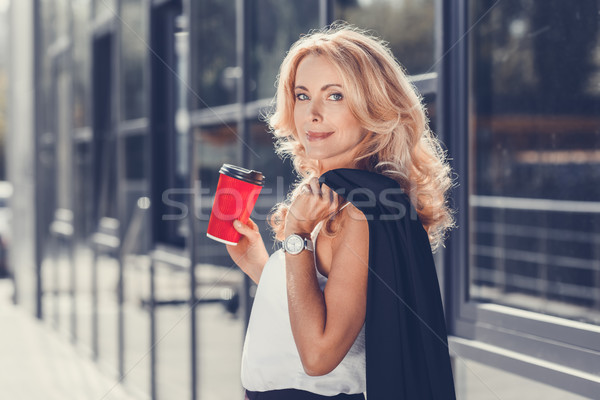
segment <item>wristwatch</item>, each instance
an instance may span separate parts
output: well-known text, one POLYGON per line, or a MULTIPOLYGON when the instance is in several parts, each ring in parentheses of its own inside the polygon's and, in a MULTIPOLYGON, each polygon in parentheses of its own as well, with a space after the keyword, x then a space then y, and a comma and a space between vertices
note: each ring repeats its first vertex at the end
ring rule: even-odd
POLYGON ((301 253, 305 249, 310 251, 314 251, 313 246, 312 240, 304 238, 297 234, 291 234, 283 241, 283 248, 284 252, 294 255, 301 253))

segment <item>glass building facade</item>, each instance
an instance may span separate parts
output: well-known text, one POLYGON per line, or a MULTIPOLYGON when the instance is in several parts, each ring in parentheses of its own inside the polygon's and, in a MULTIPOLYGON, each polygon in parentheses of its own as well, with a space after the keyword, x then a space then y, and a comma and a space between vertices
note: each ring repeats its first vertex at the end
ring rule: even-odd
POLYGON ((600 392, 600 191, 600 1, 520 0, 317 0, 295 1, 253 0, 18 0, 11 3, 11 101, 15 102, 9 117, 8 172, 15 186, 13 234, 21 239, 10 250, 18 304, 52 326, 139 399, 235 399, 243 396, 239 375, 242 345, 255 286, 232 262, 223 245, 205 237, 220 166, 225 162, 263 171, 268 179, 253 214, 269 250, 274 246, 266 219, 275 202, 282 201, 295 178, 290 162, 278 159, 263 117, 270 109, 279 65, 290 45, 302 34, 341 19, 384 37, 426 102, 430 124, 447 145, 458 183, 452 195, 458 226, 436 258, 447 319, 455 379, 460 398, 522 398, 534 393, 561 399, 589 398, 600 392), (20 93, 34 93, 27 104, 17 103, 20 93), (20 51, 14 39, 21 37, 30 52, 20 51), (506 390, 517 385, 519 394, 506 390))

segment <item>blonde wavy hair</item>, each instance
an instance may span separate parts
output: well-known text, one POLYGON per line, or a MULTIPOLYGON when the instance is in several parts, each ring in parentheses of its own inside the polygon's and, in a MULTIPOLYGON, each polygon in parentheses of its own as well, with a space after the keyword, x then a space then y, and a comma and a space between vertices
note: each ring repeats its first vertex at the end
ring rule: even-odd
MULTIPOLYGON (((295 75, 300 62, 308 55, 323 56, 336 67, 341 76, 346 100, 352 113, 368 133, 355 151, 355 167, 382 174, 395 180, 410 198, 428 235, 432 249, 437 249, 443 242, 446 232, 454 225, 453 212, 448 205, 447 197, 449 190, 453 185, 451 170, 440 142, 429 129, 427 116, 421 98, 384 41, 347 24, 334 24, 327 28, 309 33, 292 45, 281 65, 277 85, 274 112, 266 117, 270 128, 276 139, 275 152, 283 159, 290 157, 298 177, 285 201, 278 203, 272 210, 269 221, 277 240, 283 240, 285 219, 291 203, 300 192, 302 185, 323 173, 319 162, 308 158, 296 131, 294 120, 295 88, 295 75)), ((339 229, 339 223, 335 222, 337 216, 328 220, 322 231, 329 236, 334 236, 339 229)))

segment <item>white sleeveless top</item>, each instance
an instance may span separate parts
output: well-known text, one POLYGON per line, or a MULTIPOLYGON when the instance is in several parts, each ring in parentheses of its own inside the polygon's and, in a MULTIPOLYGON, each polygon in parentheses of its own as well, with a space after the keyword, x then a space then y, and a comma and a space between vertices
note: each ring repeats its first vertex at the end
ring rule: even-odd
MULTIPOLYGON (((271 255, 262 272, 256 292, 243 347, 241 367, 241 380, 244 388, 253 391, 262 391, 292 388, 308 391, 326 396, 333 396, 340 393, 351 394, 366 392, 366 376, 364 324, 354 343, 340 364, 331 372, 322 376, 309 376, 304 371, 292 333, 288 307, 285 264, 285 253, 280 249, 271 255)), ((327 278, 317 271, 317 277, 321 291, 326 286, 327 278)), ((313 244, 316 244, 316 236, 320 228, 321 222, 312 233, 313 244)))

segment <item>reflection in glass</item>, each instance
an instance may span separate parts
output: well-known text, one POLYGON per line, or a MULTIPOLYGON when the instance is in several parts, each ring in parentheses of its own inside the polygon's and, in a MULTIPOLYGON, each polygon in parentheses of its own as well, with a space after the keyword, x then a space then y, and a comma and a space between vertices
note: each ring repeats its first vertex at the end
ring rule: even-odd
POLYGON ((158 103, 153 106, 153 117, 155 121, 154 136, 154 154, 162 163, 162 167, 155 171, 155 223, 156 241, 179 247, 185 247, 185 239, 188 235, 187 205, 190 199, 188 153, 188 140, 189 128, 186 97, 187 87, 184 78, 187 74, 188 59, 186 46, 188 35, 183 29, 183 18, 178 7, 167 6, 155 12, 157 24, 164 31, 163 40, 157 42, 154 53, 158 55, 153 61, 157 67, 153 72, 158 103), (169 63, 158 61, 159 57, 169 63))
MULTIPOLYGON (((175 50, 174 69, 177 73, 178 77, 174 79, 173 91, 174 109, 175 110, 174 119, 173 143, 174 153, 172 169, 171 186, 183 189, 188 187, 189 179, 189 163, 188 158, 189 128, 187 102, 187 85, 182 78, 187 76, 188 56, 186 44, 188 37, 188 32, 176 32, 174 35, 174 46, 175 50)), ((188 220, 179 218, 173 221, 176 224, 171 228, 174 236, 181 238, 187 237, 188 225, 188 220)), ((178 197, 182 203, 187 203, 187 198, 186 194, 178 197)), ((175 19, 181 21, 181 16, 175 19)))
POLYGON ((73 126, 76 129, 88 126, 91 122, 89 116, 89 106, 90 86, 91 78, 90 73, 91 69, 90 62, 89 39, 89 30, 90 23, 89 19, 90 9, 90 0, 72 2, 71 4, 73 15, 73 71, 72 75, 73 85, 73 108, 72 112, 73 126))
POLYGON ((372 30, 378 36, 389 42, 390 48, 401 63, 411 75, 434 72, 434 34, 435 0, 407 0, 403 1, 391 0, 374 0, 368 1, 346 0, 335 0, 334 5, 334 19, 346 21, 360 28, 372 30))
POLYGON ((93 231, 94 227, 94 221, 93 198, 94 194, 93 175, 93 154, 91 141, 87 141, 76 144, 74 156, 74 165, 75 165, 73 186, 74 194, 74 198, 75 230, 81 233, 83 237, 87 238, 93 231))
POLYGON ((54 23, 56 31, 57 37, 58 38, 64 35, 68 35, 69 31, 69 18, 71 14, 69 9, 70 5, 67 0, 54 0, 53 2, 55 11, 54 15, 55 17, 55 21, 54 23))
POLYGON ((130 180, 141 180, 145 178, 146 173, 145 164, 145 160, 147 156, 146 143, 146 134, 136 134, 127 136, 124 138, 125 152, 126 156, 124 161, 125 165, 125 179, 130 180))
POLYGON ((53 104, 56 115, 56 123, 55 127, 57 135, 57 207, 72 210, 73 205, 72 192, 72 155, 73 151, 72 148, 70 118, 71 108, 69 93, 71 89, 71 84, 70 75, 66 70, 59 71, 55 77, 56 98, 53 104))
POLYGON ((117 14, 117 0, 94 0, 94 18, 99 19, 116 16, 117 14))
MULTIPOLYGON (((176 150, 175 165, 175 173, 182 182, 187 181, 189 169, 188 163, 189 129, 189 121, 187 95, 187 83, 185 80, 188 75, 188 69, 189 59, 187 43, 189 38, 188 32, 184 31, 179 31, 174 34, 175 52, 175 57, 174 62, 177 75, 174 86, 174 99, 175 119, 174 123, 175 133, 175 146, 176 150)), ((176 20, 183 21, 183 16, 178 16, 176 20)))
POLYGON ((291 44, 297 40, 302 33, 306 33, 311 29, 318 28, 319 14, 319 0, 308 0, 293 2, 284 2, 277 0, 256 0, 256 6, 252 7, 250 62, 250 80, 249 84, 250 100, 269 98, 275 95, 274 81, 278 73, 279 66, 291 44))
POLYGON ((40 39, 42 49, 47 49, 57 36, 55 23, 56 19, 55 14, 55 8, 52 0, 39 0, 39 10, 41 22, 41 26, 40 28, 41 32, 40 39))
POLYGON ((143 117, 146 113, 146 100, 147 96, 144 85, 144 79, 146 71, 147 59, 146 54, 147 33, 148 25, 144 3, 136 0, 124 0, 121 5, 122 71, 122 83, 121 87, 123 110, 120 117, 125 120, 143 117))
POLYGON ((207 0, 205 1, 192 1, 191 13, 192 41, 195 47, 194 58, 192 62, 192 80, 191 109, 195 109, 228 104, 235 102, 236 98, 236 84, 242 72, 237 68, 236 51, 236 25, 235 0, 207 0))
POLYGON ((470 134, 470 196, 471 244, 470 296, 479 301, 490 301, 568 318, 600 324, 600 185, 600 83, 600 48, 597 18, 600 2, 591 0, 573 3, 555 0, 546 2, 490 1, 471 1, 471 24, 479 20, 470 35, 472 54, 472 130, 470 134))
POLYGON ((118 215, 116 202, 117 194, 117 185, 116 178, 117 174, 116 165, 116 156, 115 151, 116 145, 114 136, 112 136, 96 142, 95 157, 96 157, 95 174, 95 180, 94 178, 97 206, 95 210, 98 218, 104 217, 117 218, 118 215))
MULTIPOLYGON (((47 105, 53 103, 51 87, 54 80, 52 68, 52 57, 40 57, 40 62, 41 74, 39 86, 39 95, 43 97, 43 101, 44 107, 39 111, 42 115, 41 119, 45 125, 43 129, 47 131, 53 130, 50 126, 53 116, 47 105)), ((47 54, 50 48, 57 36, 55 22, 56 24, 55 8, 53 3, 49 0, 41 0, 39 10, 41 22, 39 46, 41 54, 47 54)))

